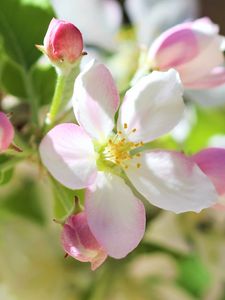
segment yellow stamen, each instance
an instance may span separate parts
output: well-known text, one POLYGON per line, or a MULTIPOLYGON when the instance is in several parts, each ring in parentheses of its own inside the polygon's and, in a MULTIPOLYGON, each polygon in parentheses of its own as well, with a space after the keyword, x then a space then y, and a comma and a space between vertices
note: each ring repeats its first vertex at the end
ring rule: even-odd
MULTIPOLYGON (((135 143, 131 141, 130 141, 125 137, 124 137, 122 132, 118 130, 118 133, 114 135, 114 136, 110 138, 102 151, 101 157, 105 163, 112 163, 126 169, 127 169, 129 164, 125 163, 131 160, 133 156, 136 157, 140 157, 140 153, 132 155, 132 151, 136 148, 142 144, 140 143, 135 143)), ((124 129, 128 128, 128 127, 127 123, 124 123, 124 129)), ((140 168, 140 163, 136 164, 137 168, 140 168)), ((137 129, 133 128, 131 132, 135 132, 136 130, 137 129)), ((129 133, 127 133, 128 137, 129 133)))

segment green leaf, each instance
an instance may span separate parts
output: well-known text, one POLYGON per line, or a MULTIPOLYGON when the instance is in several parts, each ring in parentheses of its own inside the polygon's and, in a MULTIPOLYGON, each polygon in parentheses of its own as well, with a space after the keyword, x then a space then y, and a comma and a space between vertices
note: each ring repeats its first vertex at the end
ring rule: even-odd
POLYGON ((198 299, 202 298, 201 297, 206 291, 210 284, 212 280, 212 279, 209 272, 206 267, 198 257, 194 256, 190 256, 182 259, 181 258, 179 266, 180 268, 180 276, 178 280, 178 283, 189 291, 194 295, 199 297, 198 299))
POLYGON ((12 168, 19 162, 24 158, 22 157, 16 157, 16 156, 14 157, 2 154, 0 156, 0 172, 5 172, 12 168))
POLYGON ((197 123, 193 127, 185 143, 185 150, 189 153, 197 152, 198 151, 203 148, 207 146, 208 144, 209 139, 214 135, 219 134, 225 134, 225 128, 224 113, 223 109, 214 109, 198 108, 196 112, 197 114, 197 123))
POLYGON ((8 170, 0 172, 0 185, 3 185, 9 182, 13 176, 13 171, 15 170, 11 169, 8 169, 8 170))
POLYGON ((0 35, 3 37, 4 45, 6 52, 13 60, 21 65, 28 70, 37 60, 41 54, 35 47, 35 44, 42 44, 44 36, 47 30, 49 22, 53 16, 53 12, 47 1, 38 1, 8 0, 1 0, 0 21, 0 35), (46 2, 46 6, 42 4, 46 2))
POLYGON ((7 195, 3 194, 1 197, 0 206, 0 210, 7 211, 10 213, 17 214, 36 222, 40 224, 44 224, 45 218, 42 208, 40 204, 40 195, 38 186, 32 181, 28 179, 26 179, 23 185, 17 188, 7 195))
POLYGON ((31 77, 32 75, 33 86, 36 94, 39 100, 39 106, 45 105, 50 103, 53 97, 55 88, 56 80, 56 73, 53 67, 49 65, 50 66, 42 66, 36 65, 32 70, 31 77))
POLYGON ((26 98, 27 94, 23 75, 23 71, 22 67, 18 64, 9 59, 7 59, 3 65, 2 69, 1 84, 3 85, 3 89, 8 93, 15 96, 22 98, 26 98))

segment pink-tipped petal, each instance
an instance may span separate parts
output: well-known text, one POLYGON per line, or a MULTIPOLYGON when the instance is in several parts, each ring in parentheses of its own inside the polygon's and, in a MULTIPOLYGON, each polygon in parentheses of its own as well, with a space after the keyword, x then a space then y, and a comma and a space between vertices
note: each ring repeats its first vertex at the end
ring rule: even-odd
POLYGON ((195 80, 192 82, 188 82, 184 85, 188 88, 193 89, 206 89, 216 87, 225 84, 225 68, 223 67, 218 67, 214 69, 213 69, 211 73, 197 80, 195 80))
POLYGON ((115 258, 120 258, 124 257, 138 245, 144 234, 145 228, 145 210, 143 205, 133 194, 127 185, 123 181, 121 178, 112 174, 99 173, 95 184, 89 188, 86 194, 85 205, 88 222, 91 230, 98 241, 106 250, 109 255, 115 258))
POLYGON ((126 173, 129 178, 138 191, 151 203, 161 208, 178 213, 189 211, 199 212, 203 209, 211 206, 217 202, 217 194, 213 185, 209 179, 191 159, 186 157, 181 153, 176 152, 156 151, 148 152, 142 153, 140 158, 136 158, 132 159, 126 173), (138 169, 136 164, 140 164, 138 169))
POLYGON ((102 64, 98 63, 93 60, 87 66, 81 74, 77 78, 75 83, 73 100, 73 104, 76 117, 79 123, 92 138, 99 140, 105 140, 114 127, 114 117, 119 105, 119 96, 115 84, 111 75, 107 68, 102 64))
POLYGON ((136 141, 149 142, 160 136, 169 132, 180 120, 183 114, 185 108, 182 97, 183 90, 178 73, 172 69, 166 72, 158 72, 156 71, 141 79, 126 93, 124 101, 121 106, 117 126, 129 140, 136 142, 136 141), (131 131, 135 129, 135 133, 131 131))
POLYGON ((206 175, 207 175, 214 185, 219 195, 221 195, 225 194, 225 149, 219 148, 209 148, 203 150, 192 156, 193 160, 206 175))
POLYGON ((14 137, 14 129, 10 121, 6 115, 2 112, 0 112, 0 153, 8 149, 8 148, 12 142, 14 137))
POLYGON ((155 41, 152 45, 149 50, 149 59, 153 61, 156 66, 161 69, 175 68, 190 61, 197 56, 208 47, 218 33, 218 26, 214 24, 207 18, 203 18, 197 20, 193 22, 188 22, 181 24, 175 26, 161 34, 155 41))
MULTIPOLYGON (((219 29, 217 25, 213 24, 208 18, 204 18, 191 22, 190 22, 175 26, 162 34, 153 44, 150 49, 148 54, 150 62, 152 62, 152 66, 160 69, 161 70, 166 70, 169 68, 174 68, 179 72, 182 81, 185 87, 193 87, 190 85, 196 81, 195 85, 197 86, 197 81, 202 79, 202 78, 210 75, 213 69, 223 64, 224 60, 223 54, 221 50, 222 39, 218 34, 219 29)), ((213 84, 216 84, 215 80, 213 84)), ((218 84, 222 84, 219 81, 218 84)))
POLYGON ((98 268, 107 258, 107 254, 101 245, 97 241, 90 230, 88 225, 86 215, 84 211, 75 215, 70 216, 63 227, 61 238, 63 247, 66 253, 78 260, 82 262, 91 262, 91 269, 94 270, 98 268))
POLYGON ((168 30, 159 36, 152 45, 150 49, 148 54, 150 61, 152 60, 157 67, 162 70, 167 69, 172 67, 174 68, 179 65, 183 64, 189 61, 198 54, 198 46, 197 39, 194 33, 191 29, 191 23, 186 23, 184 24, 178 25, 168 30))
POLYGON ((58 125, 48 132, 42 141, 39 148, 42 162, 52 175, 55 178, 62 184, 71 189, 80 189, 86 187, 94 182, 97 172, 95 161, 95 154, 92 142, 89 137, 79 125, 68 123, 58 125))

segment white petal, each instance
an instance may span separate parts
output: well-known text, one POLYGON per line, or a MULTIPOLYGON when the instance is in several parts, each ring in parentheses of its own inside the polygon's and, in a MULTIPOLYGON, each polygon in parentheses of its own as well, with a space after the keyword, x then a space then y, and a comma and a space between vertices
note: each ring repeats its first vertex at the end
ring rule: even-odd
POLYGON ((121 258, 125 256, 136 247, 142 238, 145 230, 145 210, 143 205, 133 194, 127 185, 123 181, 122 179, 112 174, 98 173, 97 181, 95 185, 88 189, 86 196, 85 205, 89 227, 96 238, 110 256, 117 258, 121 258))
POLYGON ((112 130, 114 126, 114 115, 118 108, 119 102, 119 96, 113 79, 108 69, 102 64, 98 63, 93 60, 86 67, 82 73, 77 78, 75 83, 73 99, 73 104, 76 117, 79 123, 86 131, 90 136, 98 140, 104 140, 112 130))
POLYGON ((166 72, 154 72, 143 78, 126 93, 124 101, 121 106, 118 122, 118 129, 122 131, 126 135, 135 128, 137 131, 129 135, 129 140, 134 141, 138 141, 149 142, 160 136, 169 132, 180 120, 184 111, 184 105, 182 97, 183 90, 178 73, 172 69, 166 72), (124 124, 127 124, 128 128, 124 130, 124 124))
POLYGON ((41 142, 39 149, 42 161, 45 166, 53 176, 55 178, 62 184, 71 189, 80 189, 92 184, 95 179, 97 172, 95 161, 95 154, 91 140, 80 126, 68 123, 58 125, 48 132, 41 142))
POLYGON ((217 200, 217 194, 213 185, 207 177, 191 159, 186 157, 181 153, 176 152, 152 151, 151 152, 143 153, 140 158, 133 162, 134 165, 129 167, 126 171, 129 178, 138 191, 151 203, 161 208, 178 213, 189 211, 193 211, 198 212, 205 208, 212 206, 217 200), (140 168, 136 167, 137 162, 141 164, 140 168))

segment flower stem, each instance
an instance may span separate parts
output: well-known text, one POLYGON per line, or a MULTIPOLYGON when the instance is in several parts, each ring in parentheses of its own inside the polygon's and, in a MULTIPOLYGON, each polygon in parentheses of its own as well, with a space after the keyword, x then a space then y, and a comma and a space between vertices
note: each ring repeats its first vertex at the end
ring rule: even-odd
POLYGON ((32 84, 32 80, 30 74, 23 70, 23 76, 25 83, 26 87, 26 91, 28 96, 31 107, 31 111, 32 119, 33 123, 38 126, 39 121, 38 120, 38 100, 36 95, 32 84))
POLYGON ((50 109, 49 113, 47 115, 45 122, 44 129, 44 133, 45 133, 54 126, 58 117, 59 112, 65 111, 64 110, 68 102, 71 98, 73 94, 74 82, 78 74, 79 70, 79 65, 77 64, 69 71, 71 72, 58 72, 58 76, 55 91, 50 109))
POLYGON ((59 74, 58 77, 56 85, 56 87, 52 102, 51 107, 46 119, 46 125, 50 127, 51 127, 54 122, 57 115, 60 109, 62 101, 64 89, 65 88, 66 76, 63 74, 59 74))

